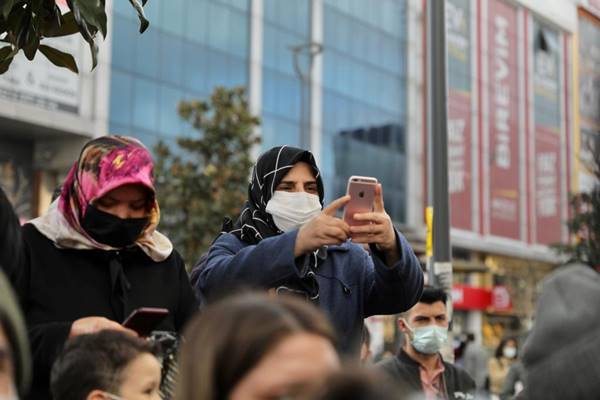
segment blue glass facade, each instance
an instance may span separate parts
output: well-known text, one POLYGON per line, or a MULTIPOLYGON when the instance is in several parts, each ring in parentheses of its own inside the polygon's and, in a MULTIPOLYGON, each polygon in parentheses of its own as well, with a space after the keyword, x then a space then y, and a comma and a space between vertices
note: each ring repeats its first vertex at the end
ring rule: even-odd
POLYGON ((183 99, 206 98, 216 85, 233 86, 248 85, 249 28, 248 24, 249 0, 170 0, 148 2, 145 9, 151 24, 145 34, 139 35, 137 15, 127 1, 114 1, 110 110, 109 123, 110 132, 135 136, 151 147, 159 138, 170 142, 176 137, 190 133, 190 126, 182 122, 177 113, 177 103, 183 99))
MULTIPOLYGON (((406 8, 403 0, 379 0, 376 7, 363 0, 323 0, 322 138, 321 163, 326 186, 326 200, 330 201, 344 193, 349 175, 376 175, 384 185, 386 207, 396 221, 405 221, 405 150, 404 145, 406 101, 406 8)), ((177 136, 189 134, 191 128, 177 116, 177 104, 181 99, 206 98, 216 85, 233 86, 249 84, 249 0, 171 0, 148 2, 145 8, 151 23, 147 32, 139 36, 137 18, 127 1, 115 1, 110 108, 110 132, 137 136, 150 146, 159 139, 171 141, 177 136)), ((300 146, 307 143, 308 127, 301 127, 302 108, 308 123, 309 91, 306 85, 303 89, 294 67, 294 56, 291 48, 311 42, 311 0, 263 0, 262 103, 262 149, 281 144, 300 146)), ((300 69, 307 75, 309 70, 308 51, 302 51, 299 60, 300 69)))
POLYGON ((406 45, 406 6, 404 1, 390 0, 378 0, 376 8, 369 2, 358 0, 324 0, 324 12, 323 129, 321 159, 323 172, 329 192, 328 200, 345 194, 347 178, 352 175, 363 175, 376 176, 383 183, 386 208, 395 221, 405 222, 406 176, 405 139, 406 111, 406 45))
MULTIPOLYGON (((264 0, 263 55, 263 110, 262 131, 264 148, 285 144, 296 146, 301 146, 301 103, 303 94, 307 106, 308 87, 302 95, 300 80, 294 70, 292 47, 301 45, 310 41, 310 0, 283 1, 279 0, 264 0)), ((303 53, 301 60, 304 73, 309 72, 306 57, 303 53)))

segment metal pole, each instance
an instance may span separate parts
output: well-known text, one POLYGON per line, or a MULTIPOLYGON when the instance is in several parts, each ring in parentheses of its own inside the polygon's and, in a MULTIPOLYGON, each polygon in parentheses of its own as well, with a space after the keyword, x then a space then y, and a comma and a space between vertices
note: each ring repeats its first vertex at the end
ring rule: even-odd
POLYGON ((289 47, 293 54, 293 64, 295 73, 299 80, 300 88, 300 120, 299 139, 300 147, 306 149, 310 149, 310 132, 306 129, 307 121, 305 89, 308 84, 308 89, 309 91, 313 79, 312 75, 313 71, 312 67, 315 56, 323 51, 323 46, 318 43, 311 42, 295 46, 289 46, 289 47), (300 57, 303 52, 308 52, 309 59, 308 74, 304 74, 300 65, 300 57))
POLYGON ((428 11, 428 63, 429 91, 428 102, 430 157, 430 203, 433 207, 433 253, 430 271, 431 284, 442 288, 450 293, 452 286, 452 272, 449 215, 448 179, 447 102, 446 59, 445 12, 445 0, 440 0, 427 1, 428 11))

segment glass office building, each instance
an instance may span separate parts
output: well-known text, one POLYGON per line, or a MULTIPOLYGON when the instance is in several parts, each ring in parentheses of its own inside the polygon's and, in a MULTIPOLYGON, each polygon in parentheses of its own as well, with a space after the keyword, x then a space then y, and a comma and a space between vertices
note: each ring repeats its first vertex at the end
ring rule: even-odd
MULTIPOLYGON (((406 17, 405 0, 379 0, 377 8, 361 0, 260 0, 262 37, 258 39, 250 37, 252 0, 171 0, 147 2, 146 10, 152 25, 143 35, 139 35, 137 18, 127 1, 114 1, 110 109, 110 132, 134 135, 150 145, 160 139, 172 142, 175 137, 190 134, 190 127, 177 116, 177 104, 181 99, 206 98, 215 86, 250 86, 250 62, 251 40, 259 40, 262 51, 260 86, 262 149, 281 144, 311 147, 306 131, 311 100, 316 89, 321 105, 321 121, 318 133, 320 161, 327 190, 327 202, 343 193, 349 175, 375 175, 384 183, 386 207, 396 221, 405 222, 405 193, 406 47, 406 17), (315 27, 320 33, 322 67, 316 80, 321 83, 316 88, 302 83, 294 64, 294 49, 315 41, 315 27), (320 18, 315 20, 313 7, 320 7, 320 18)), ((298 51, 297 68, 307 74, 311 66, 308 51, 298 51)))

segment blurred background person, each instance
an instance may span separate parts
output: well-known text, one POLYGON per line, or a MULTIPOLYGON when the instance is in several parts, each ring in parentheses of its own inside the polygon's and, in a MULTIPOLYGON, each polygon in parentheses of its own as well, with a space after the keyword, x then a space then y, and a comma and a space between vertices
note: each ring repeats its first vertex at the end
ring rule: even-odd
POLYGON ((526 379, 526 375, 525 370, 523 364, 521 360, 517 359, 512 364, 508 372, 503 384, 502 390, 500 396, 500 400, 508 400, 515 399, 523 390, 526 379))
POLYGON ((253 400, 287 398, 303 398, 313 393, 334 372, 339 370, 340 362, 335 349, 333 329, 324 316, 310 303, 289 295, 275 296, 270 297, 266 294, 245 294, 224 299, 209 306, 191 322, 184 335, 185 341, 181 349, 179 381, 176 400, 253 400))
MULTIPOLYGON (((150 153, 138 139, 118 136, 106 136, 92 140, 85 145, 62 186, 61 195, 44 215, 22 226, 23 245, 21 254, 17 255, 18 263, 10 265, 7 270, 21 301, 28 326, 33 358, 33 381, 30 399, 49 399, 49 373, 54 360, 68 338, 105 329, 127 331, 121 324, 130 313, 139 307, 159 307, 169 309, 169 314, 157 328, 162 330, 179 332, 197 307, 182 259, 165 236, 156 231, 160 216, 153 183, 153 161, 150 153)), ((0 226, 0 243, 5 239, 5 232, 14 228, 0 226)))
POLYGON ((505 338, 500 341, 493 357, 489 359, 488 364, 489 391, 492 399, 497 400, 502 392, 504 382, 510 368, 513 363, 517 358, 518 352, 517 342, 515 338, 505 338))
POLYGON ((579 264, 572 264, 558 270, 545 280, 535 313, 535 324, 527 339, 523 348, 522 360, 525 372, 525 383, 524 388, 517 398, 531 400, 552 400, 567 399, 590 400, 600 398, 600 307, 600 274, 590 267, 579 264))
POLYGON ((478 391, 483 391, 485 387, 485 383, 487 375, 487 364, 489 356, 487 352, 480 343, 476 342, 475 336, 471 331, 466 334, 464 347, 462 355, 462 366, 474 380, 478 391))
POLYGON ((159 348, 147 340, 128 335, 122 332, 111 330, 105 330, 97 333, 78 336, 68 341, 65 348, 57 359, 52 369, 51 378, 51 391, 54 400, 161 400, 160 392, 161 370, 158 358, 159 348))
POLYGON ((10 400, 25 396, 28 390, 31 378, 31 362, 26 327, 13 291, 4 274, 0 270, 0 399, 10 400))

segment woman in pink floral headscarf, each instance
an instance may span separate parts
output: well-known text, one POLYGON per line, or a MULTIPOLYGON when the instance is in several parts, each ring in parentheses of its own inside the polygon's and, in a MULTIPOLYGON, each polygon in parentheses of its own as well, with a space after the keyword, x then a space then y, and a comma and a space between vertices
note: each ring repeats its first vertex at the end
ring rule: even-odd
POLYGON ((30 398, 41 399, 48 398, 49 371, 56 355, 69 337, 106 329, 127 330, 121 324, 130 313, 139 307, 157 307, 169 309, 169 313, 158 329, 179 332, 197 307, 182 260, 167 237, 156 231, 160 215, 153 182, 153 160, 147 149, 136 139, 119 136, 106 136, 92 140, 86 144, 64 183, 60 197, 53 203, 47 213, 23 226, 22 232, 24 247, 17 267, 8 272, 20 296, 27 320, 34 359, 34 382, 30 398))

